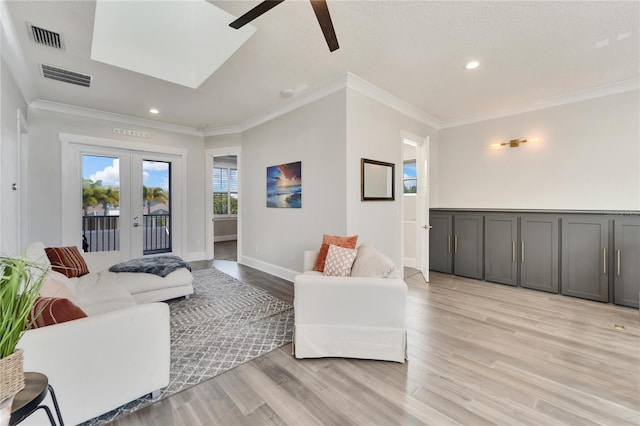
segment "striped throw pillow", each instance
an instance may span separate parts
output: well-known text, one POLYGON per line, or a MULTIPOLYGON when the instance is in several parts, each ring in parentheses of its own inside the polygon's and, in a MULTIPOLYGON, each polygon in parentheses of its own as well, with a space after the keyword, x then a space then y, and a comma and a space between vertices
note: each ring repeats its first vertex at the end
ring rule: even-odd
POLYGON ((67 247, 49 247, 45 248, 45 252, 51 263, 53 270, 62 274, 70 278, 83 276, 89 273, 88 267, 77 247, 73 246, 67 247))

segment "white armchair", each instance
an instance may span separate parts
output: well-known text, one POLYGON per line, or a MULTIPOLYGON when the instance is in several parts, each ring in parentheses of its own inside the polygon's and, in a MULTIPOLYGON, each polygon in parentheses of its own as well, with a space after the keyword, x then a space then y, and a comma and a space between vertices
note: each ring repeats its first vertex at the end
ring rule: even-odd
POLYGON ((403 363, 406 358, 406 327, 405 322, 407 287, 403 280, 394 278, 348 277, 328 277, 312 270, 318 252, 306 251, 304 257, 305 274, 295 276, 294 291, 295 325, 293 345, 293 351, 296 358, 340 357, 396 361, 403 363))

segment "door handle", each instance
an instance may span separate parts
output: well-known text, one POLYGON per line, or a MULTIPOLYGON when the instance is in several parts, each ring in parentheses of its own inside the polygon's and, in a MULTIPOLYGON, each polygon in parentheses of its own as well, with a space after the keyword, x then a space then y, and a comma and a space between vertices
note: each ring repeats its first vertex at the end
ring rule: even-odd
POLYGON ((456 234, 454 237, 454 254, 457 254, 458 252, 458 237, 456 234))
POLYGON ((619 248, 617 251, 617 276, 620 276, 621 274, 621 251, 619 248))
POLYGON ((516 261, 516 252, 515 248, 516 246, 516 242, 514 241, 512 241, 512 263, 515 263, 516 261))
POLYGON ((603 257, 603 274, 607 275, 607 264, 606 259, 607 261, 606 254, 606 248, 604 248, 602 249, 603 257))
POLYGON ((521 243, 521 263, 525 263, 525 244, 523 240, 521 243))
POLYGON ((134 227, 139 227, 140 225, 140 224, 136 222, 134 223, 133 224, 134 227))
POLYGON ((430 226, 425 225, 421 227, 426 230, 428 229, 432 229, 432 226, 428 225, 430 226))

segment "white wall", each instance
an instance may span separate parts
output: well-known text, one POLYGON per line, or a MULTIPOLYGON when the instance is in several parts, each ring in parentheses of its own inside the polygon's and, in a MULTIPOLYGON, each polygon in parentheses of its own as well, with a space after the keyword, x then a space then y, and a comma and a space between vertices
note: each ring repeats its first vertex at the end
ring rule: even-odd
POLYGON ((18 191, 12 190, 11 185, 19 181, 19 151, 20 147, 18 139, 17 116, 18 108, 26 117, 27 107, 25 101, 18 87, 3 58, 0 67, 0 91, 1 95, 0 116, 0 210, 0 253, 10 255, 19 253, 22 248, 18 246, 20 228, 18 220, 19 196, 23 186, 19 185, 18 191))
POLYGON ((345 187, 346 163, 345 159, 346 111, 345 91, 341 90, 247 131, 239 138, 227 135, 207 138, 206 146, 210 148, 235 145, 240 138, 242 144, 241 209, 242 221, 241 262, 291 279, 293 271, 301 271, 303 250, 320 248, 323 233, 343 235, 347 232, 345 209, 345 187), (266 167, 298 161, 302 161, 302 209, 266 208, 266 167))
POLYGON ((347 178, 346 182, 347 200, 346 210, 347 214, 347 235, 359 235, 359 242, 370 241, 381 251, 391 258, 396 265, 403 265, 402 231, 402 175, 403 151, 401 133, 407 132, 423 137, 431 136, 432 141, 436 141, 436 130, 356 91, 347 89, 347 178), (360 163, 362 157, 396 164, 395 191, 395 201, 361 201, 360 186, 360 163))
POLYGON ((437 198, 432 198, 431 207, 458 208, 570 209, 575 210, 640 210, 640 91, 628 92, 477 123, 440 130, 437 159, 439 169, 437 198), (517 148, 490 149, 490 144, 517 138, 523 139, 538 137, 538 142, 524 144, 517 148))
POLYGON ((203 259, 205 250, 204 231, 205 227, 204 198, 205 179, 204 138, 147 128, 121 123, 44 110, 29 107, 30 141, 29 169, 32 182, 40 182, 40 185, 33 184, 31 190, 30 207, 31 239, 42 241, 50 245, 60 244, 62 240, 61 229, 61 157, 59 133, 66 133, 97 137, 152 145, 150 151, 155 146, 175 147, 187 150, 187 194, 183 195, 183 200, 187 205, 187 244, 185 257, 195 260, 194 256, 203 259), (137 138, 114 134, 112 130, 116 127, 150 132, 151 138, 137 138))

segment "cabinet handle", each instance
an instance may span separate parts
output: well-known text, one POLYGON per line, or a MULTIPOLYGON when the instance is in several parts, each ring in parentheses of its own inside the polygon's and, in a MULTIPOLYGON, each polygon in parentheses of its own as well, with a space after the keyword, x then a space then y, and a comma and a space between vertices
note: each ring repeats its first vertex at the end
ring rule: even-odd
POLYGON ((620 276, 621 274, 621 251, 619 248, 617 251, 617 276, 620 276))
POLYGON ((523 240, 521 243, 521 263, 525 263, 525 243, 523 240))
POLYGON ((449 233, 448 237, 447 248, 447 253, 450 254, 451 254, 451 236, 449 233))
POLYGON ((607 270, 606 253, 606 248, 604 248, 602 249, 603 257, 603 274, 607 275, 607 270))
POLYGON ((516 257, 515 248, 516 242, 514 241, 512 241, 512 263, 515 263, 516 261, 516 257))
POLYGON ((457 254, 458 252, 458 237, 456 234, 454 237, 454 254, 457 254))

